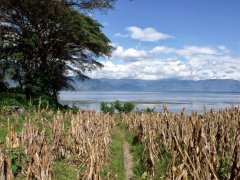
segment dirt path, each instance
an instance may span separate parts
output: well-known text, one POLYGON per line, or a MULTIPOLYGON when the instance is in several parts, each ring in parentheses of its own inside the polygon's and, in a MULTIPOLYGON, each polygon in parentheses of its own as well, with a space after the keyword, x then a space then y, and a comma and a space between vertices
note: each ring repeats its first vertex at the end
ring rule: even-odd
MULTIPOLYGON (((134 179, 134 175, 133 171, 134 165, 133 156, 130 149, 131 149, 131 145, 129 143, 126 139, 126 134, 125 130, 120 127, 116 126, 114 130, 117 133, 115 134, 119 137, 117 139, 115 138, 121 145, 121 151, 122 155, 121 157, 122 161, 120 162, 124 163, 121 165, 124 165, 124 170, 122 166, 122 170, 123 176, 125 176, 125 180, 132 180, 134 179)), ((123 180, 123 177, 122 178, 123 180)))
POLYGON ((133 169, 133 159, 132 155, 130 151, 130 146, 128 142, 124 140, 123 141, 123 147, 124 157, 124 161, 125 175, 127 180, 132 180, 134 176, 133 169))

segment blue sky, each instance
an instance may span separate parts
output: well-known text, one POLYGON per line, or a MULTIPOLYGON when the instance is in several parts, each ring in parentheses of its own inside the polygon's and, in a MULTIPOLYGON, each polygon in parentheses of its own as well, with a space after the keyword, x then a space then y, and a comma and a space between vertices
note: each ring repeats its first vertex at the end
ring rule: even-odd
POLYGON ((150 79, 163 79, 167 78, 190 79, 198 80, 199 79, 235 79, 240 80, 240 1, 238 0, 147 0, 118 0, 114 10, 110 10, 107 14, 95 13, 91 15, 104 25, 103 32, 109 37, 116 49, 113 53, 112 58, 102 61, 106 68, 92 73, 91 77, 110 78, 127 78, 150 79))

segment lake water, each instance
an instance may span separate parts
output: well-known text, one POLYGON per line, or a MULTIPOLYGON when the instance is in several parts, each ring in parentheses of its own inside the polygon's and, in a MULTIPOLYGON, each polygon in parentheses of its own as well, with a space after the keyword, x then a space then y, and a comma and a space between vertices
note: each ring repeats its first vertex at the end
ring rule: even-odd
POLYGON ((202 111, 204 104, 208 109, 212 107, 216 109, 240 105, 240 93, 220 92, 74 92, 64 91, 60 93, 60 101, 62 104, 66 104, 70 106, 70 107, 74 106, 79 107, 82 109, 87 109, 92 110, 99 111, 100 107, 100 102, 114 102, 115 100, 119 100, 122 102, 132 102, 136 104, 136 109, 143 109, 148 107, 153 108, 157 111, 162 111, 163 104, 167 105, 170 111, 178 112, 185 108, 189 113, 193 110, 202 111))

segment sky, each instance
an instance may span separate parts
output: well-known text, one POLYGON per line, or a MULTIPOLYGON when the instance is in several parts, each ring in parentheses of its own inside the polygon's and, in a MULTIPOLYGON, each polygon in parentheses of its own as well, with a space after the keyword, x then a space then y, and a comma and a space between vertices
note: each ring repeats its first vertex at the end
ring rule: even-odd
POLYGON ((92 72, 89 77, 96 78, 111 78, 115 79, 128 78, 151 80, 164 79, 187 79, 191 80, 214 79, 231 79, 240 80, 240 0, 140 0, 118 0, 114 10, 110 10, 105 14, 95 12, 89 15, 104 25, 102 30, 111 41, 115 49, 112 54, 112 57, 100 61, 104 64, 104 68, 100 70, 92 72))

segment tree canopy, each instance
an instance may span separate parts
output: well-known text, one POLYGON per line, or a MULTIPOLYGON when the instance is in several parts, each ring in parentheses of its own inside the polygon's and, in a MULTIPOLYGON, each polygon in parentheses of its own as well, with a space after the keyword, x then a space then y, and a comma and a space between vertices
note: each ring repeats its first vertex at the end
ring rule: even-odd
POLYGON ((81 9, 105 9, 112 8, 115 0, 79 0, 73 1, 61 0, 0 0, 0 66, 0 85, 7 73, 13 80, 17 81, 21 90, 25 93, 28 98, 35 96, 46 95, 52 97, 56 102, 59 91, 65 88, 70 88, 69 83, 69 79, 67 75, 70 71, 76 73, 82 79, 88 78, 84 73, 103 66, 96 60, 100 57, 110 56, 112 49, 110 41, 101 31, 101 24, 77 10, 75 6, 81 9))
POLYGON ((65 4, 66 3, 72 6, 76 6, 80 8, 81 9, 90 10, 97 9, 104 10, 113 8, 116 1, 117 0, 65 0, 65 4))

